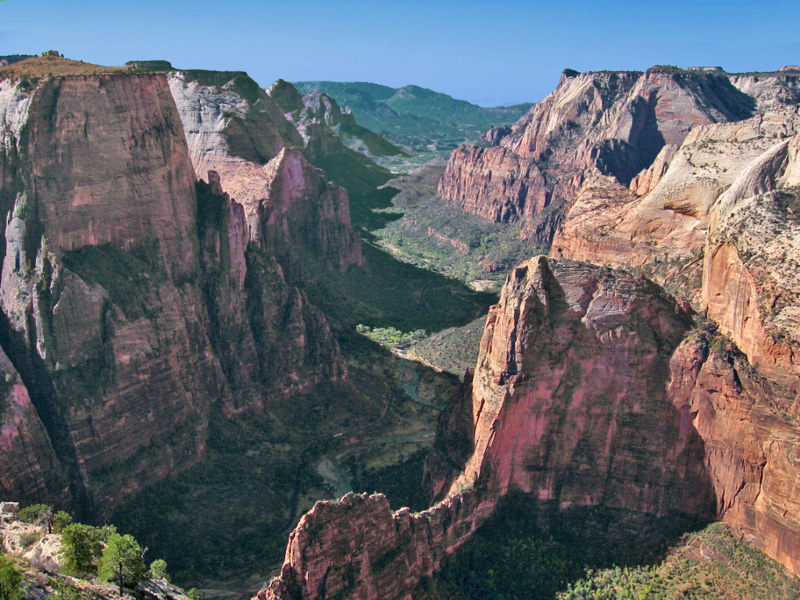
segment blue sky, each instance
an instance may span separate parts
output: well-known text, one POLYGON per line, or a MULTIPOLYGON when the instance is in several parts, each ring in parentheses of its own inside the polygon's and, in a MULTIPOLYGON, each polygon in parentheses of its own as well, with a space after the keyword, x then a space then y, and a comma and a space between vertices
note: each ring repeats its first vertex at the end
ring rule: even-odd
POLYGON ((425 1, 385 2, 378 0, 211 1, 143 0, 130 4, 96 0, 7 0, 0 2, 0 53, 36 53, 55 48, 68 57, 108 65, 133 59, 164 58, 178 67, 245 70, 264 87, 280 77, 292 81, 316 79, 371 81, 397 87, 412 83, 485 105, 540 100, 556 86, 561 70, 644 69, 655 64, 720 65, 731 71, 769 70, 800 62, 800 2, 793 0, 754 1, 674 0, 670 3, 568 0, 425 1))

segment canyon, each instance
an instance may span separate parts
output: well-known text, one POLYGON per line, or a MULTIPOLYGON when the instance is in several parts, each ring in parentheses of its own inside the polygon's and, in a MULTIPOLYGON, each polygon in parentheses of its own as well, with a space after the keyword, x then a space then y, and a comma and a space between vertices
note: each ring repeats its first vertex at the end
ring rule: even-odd
MULTIPOLYGON (((499 303, 490 310, 475 368, 465 379, 463 392, 442 414, 435 448, 428 461, 425 481, 437 511, 451 510, 449 524, 473 532, 509 492, 530 496, 541 520, 582 507, 602 507, 658 516, 681 515, 725 521, 747 541, 799 574, 797 446, 799 435, 796 364, 797 206, 798 80, 795 75, 698 73, 655 67, 644 73, 564 73, 558 89, 509 130, 490 130, 481 146, 460 146, 453 153, 438 188, 442 201, 497 222, 521 222, 529 240, 549 248, 551 258, 539 257, 517 266, 507 277, 499 303), (466 498, 476 507, 464 514, 466 498)), ((333 574, 354 568, 355 577, 337 580, 336 591, 349 598, 414 598, 429 575, 411 557, 410 546, 431 555, 430 542, 393 538, 394 550, 365 542, 352 563, 348 554, 305 539, 310 523, 301 523, 293 534, 281 574, 259 598, 328 598, 320 564, 333 574), (381 576, 387 553, 401 560, 399 570, 415 575, 400 591, 381 576)), ((338 534, 373 526, 360 507, 380 500, 348 497, 325 508, 338 534)), ((400 532, 403 510, 387 521, 379 527, 400 532)), ((436 542, 439 553, 458 553, 453 542, 436 542)), ((327 530, 321 539, 338 537, 327 530)))
MULTIPOLYGON (((511 127, 492 127, 477 145, 456 147, 437 186, 442 205, 493 223, 518 223, 524 240, 547 252, 511 267, 497 303, 490 308, 474 363, 441 413, 422 481, 432 505, 426 510, 393 509, 382 494, 353 494, 316 503, 292 530, 280 572, 257 596, 259 600, 424 598, 426 584, 465 547, 508 496, 525 496, 542 525, 572 511, 599 508, 669 519, 720 520, 797 576, 800 572, 800 363, 796 359, 800 246, 800 76, 794 72, 738 75, 657 66, 643 72, 563 73, 558 88, 511 127)), ((330 285, 369 271, 374 251, 360 233, 369 195, 392 176, 369 157, 396 149, 360 130, 330 95, 300 92, 281 79, 265 91, 241 71, 106 69, 49 55, 18 62, 14 73, 0 69, 0 207, 5 216, 0 255, 0 416, 0 495, 29 502, 45 501, 86 514, 100 514, 201 463, 218 419, 268 417, 289 430, 291 417, 310 421, 318 411, 311 394, 354 386, 345 353, 347 319, 333 309, 339 289, 330 285)), ((427 235, 465 254, 471 246, 430 228, 427 235)), ((381 413, 378 396, 354 410, 353 419, 381 413)), ((376 354, 360 357, 378 374, 376 354)))

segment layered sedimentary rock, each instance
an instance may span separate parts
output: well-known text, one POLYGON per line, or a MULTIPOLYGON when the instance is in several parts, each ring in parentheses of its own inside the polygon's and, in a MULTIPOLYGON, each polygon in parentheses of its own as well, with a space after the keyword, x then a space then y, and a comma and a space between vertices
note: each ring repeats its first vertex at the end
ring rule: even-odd
POLYGON ((680 511, 709 516, 714 503, 701 465, 702 445, 696 434, 674 409, 667 396, 669 358, 688 328, 688 319, 683 310, 643 278, 573 262, 549 260, 541 257, 518 266, 508 278, 498 305, 490 311, 472 386, 473 453, 462 475, 451 486, 451 493, 466 483, 482 483, 496 498, 515 488, 563 508, 600 505, 658 514, 680 511))
POLYGON ((522 221, 526 226, 526 235, 540 245, 548 246, 564 211, 577 196, 586 169, 595 169, 625 185, 639 172, 650 165, 665 145, 680 145, 692 127, 702 124, 740 120, 752 115, 756 101, 735 88, 724 75, 716 73, 682 72, 667 68, 654 67, 646 72, 618 72, 584 73, 565 71, 557 90, 530 110, 494 148, 460 147, 454 152, 439 186, 439 196, 457 203, 462 209, 499 221, 522 221))
POLYGON ((666 145, 653 164, 632 180, 629 190, 611 178, 589 172, 553 241, 551 251, 553 255, 615 266, 636 267, 692 302, 698 310, 704 308, 700 296, 703 268, 703 256, 713 210, 721 196, 736 180, 740 173, 772 147, 795 135, 800 128, 800 113, 796 105, 770 109, 750 119, 731 123, 712 124, 694 128, 679 147, 666 145))
MULTIPOLYGON (((800 365, 796 356, 800 318, 800 305, 798 295, 798 261, 800 257, 798 213, 798 188, 800 169, 800 134, 775 145, 751 163, 720 198, 711 213, 709 237, 706 245, 703 284, 703 299, 709 316, 719 323, 722 331, 731 336, 741 350, 773 380, 791 388, 796 392, 800 391, 800 365)), ((796 398, 785 408, 796 417, 800 416, 800 401, 796 398)))
POLYGON ((403 154, 402 150, 381 136, 359 126, 350 112, 343 111, 333 98, 317 90, 302 96, 290 83, 279 80, 266 90, 269 97, 281 107, 287 119, 295 125, 303 140, 303 150, 310 162, 323 170, 331 180, 344 187, 352 194, 367 194, 372 192, 376 186, 382 185, 392 178, 392 174, 386 169, 377 165, 370 157, 403 154))
POLYGON ((716 516, 744 533, 746 540, 782 563, 796 574, 800 574, 800 479, 797 469, 800 438, 800 422, 786 413, 785 407, 792 401, 793 393, 767 379, 750 365, 746 357, 724 340, 695 332, 682 343, 671 358, 669 395, 677 411, 689 420, 703 442, 705 467, 716 498, 716 516))
MULTIPOLYGON (((203 454, 211 409, 230 414, 243 410, 261 410, 321 381, 339 381, 345 374, 344 364, 323 316, 309 303, 303 291, 286 283, 281 265, 265 244, 254 244, 250 239, 244 207, 223 194, 217 177, 198 189, 180 117, 164 74, 119 73, 40 78, 35 84, 5 79, 0 84, 0 207, 4 212, 0 288, 0 343, 11 364, 9 404, 3 404, 2 490, 23 500, 70 500, 78 511, 112 503, 195 463, 203 454), (27 468, 18 463, 23 445, 31 455, 27 468)), ((297 227, 326 244, 308 248, 340 269, 360 256, 347 220, 346 195, 332 195, 317 208, 315 192, 324 197, 329 188, 324 179, 296 179, 291 172, 280 182, 281 223, 293 243, 297 227), (303 205, 295 211, 285 203, 294 200, 299 180, 303 205)))
POLYGON ((258 600, 292 600, 341 597, 356 600, 413 599, 413 592, 421 580, 438 571, 444 558, 469 538, 478 524, 487 517, 490 505, 482 505, 475 494, 469 493, 445 500, 422 513, 412 513, 406 507, 393 513, 387 499, 380 494, 370 496, 350 493, 339 501, 318 502, 301 520, 291 535, 280 576, 272 580, 267 588, 258 594, 258 600))

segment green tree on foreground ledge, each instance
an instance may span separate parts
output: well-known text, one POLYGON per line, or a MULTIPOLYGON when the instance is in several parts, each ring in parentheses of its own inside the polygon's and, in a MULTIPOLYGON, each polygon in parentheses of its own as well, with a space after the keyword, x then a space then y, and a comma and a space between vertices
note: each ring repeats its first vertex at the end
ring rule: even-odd
POLYGON ((21 600, 24 594, 22 587, 24 577, 10 560, 4 556, 0 556, 0 600, 21 600))
POLYGON ((63 559, 62 572, 72 576, 84 578, 94 576, 97 572, 97 561, 100 557, 102 551, 103 533, 102 529, 78 523, 68 525, 63 529, 61 555, 63 559))
POLYGON ((124 587, 132 588, 146 577, 147 571, 143 557, 144 553, 137 541, 130 535, 113 534, 110 538, 107 545, 103 551, 100 562, 99 577, 106 581, 114 581, 118 584, 121 595, 124 587))

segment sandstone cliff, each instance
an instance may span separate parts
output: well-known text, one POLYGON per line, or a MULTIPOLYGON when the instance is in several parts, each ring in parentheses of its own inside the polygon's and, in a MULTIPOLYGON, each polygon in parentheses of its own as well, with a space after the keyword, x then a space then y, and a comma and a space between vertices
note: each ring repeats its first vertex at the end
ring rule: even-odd
MULTIPOLYGON (((309 303, 303 291, 286 283, 282 268, 267 245, 251 243, 245 208, 221 192, 218 178, 198 190, 181 120, 164 74, 116 73, 43 77, 34 81, 4 79, 0 84, 0 130, 3 134, 0 162, 0 208, 4 212, 0 288, 0 344, 9 361, 8 380, 14 382, 4 406, 1 490, 25 500, 59 501, 68 496, 77 511, 108 505, 195 463, 203 454, 211 411, 270 410, 270 405, 321 381, 339 381, 345 374, 344 364, 323 316, 309 303), (21 465, 21 448, 26 447, 27 465, 21 465)), ((306 162, 299 165, 317 179, 295 178, 289 159, 280 162, 290 172, 276 177, 277 209, 267 212, 288 238, 271 237, 289 243, 299 229, 318 236, 321 245, 308 248, 339 269, 359 259, 357 242, 347 220, 346 195, 326 183, 306 162), (284 203, 299 198, 305 203, 293 213, 284 203)), ((278 113, 288 132, 293 127, 278 113)))
POLYGON ((428 569, 457 548, 490 513, 500 497, 512 490, 530 494, 544 513, 599 505, 655 515, 683 514, 722 519, 744 533, 746 539, 798 573, 800 511, 795 453, 800 434, 797 420, 785 411, 792 392, 760 375, 737 349, 709 327, 695 328, 688 308, 640 275, 575 262, 538 257, 519 266, 507 279, 499 304, 491 309, 473 379, 465 379, 465 394, 442 414, 434 458, 429 462, 428 485, 443 499, 431 509, 414 517, 403 510, 392 516, 383 499, 347 497, 341 503, 318 503, 292 535, 282 572, 258 598, 309 599, 340 595, 347 598, 409 598, 428 569), (448 530, 459 532, 456 543, 437 529, 420 539, 404 521, 425 522, 434 511, 447 516, 448 530), (395 567, 394 579, 383 573, 389 564, 395 567), (470 447, 466 457, 457 449, 470 447))
POLYGON ((739 120, 752 115, 756 101, 735 88, 724 75, 713 73, 683 72, 668 68, 655 67, 645 72, 622 72, 580 73, 565 71, 558 87, 553 93, 531 109, 494 148, 460 147, 454 152, 439 186, 439 196, 458 204, 462 209, 498 221, 523 221, 527 236, 541 246, 548 246, 565 210, 575 198, 582 183, 585 170, 593 168, 625 185, 640 171, 651 164, 665 145, 680 145, 692 127, 702 124, 739 120))

